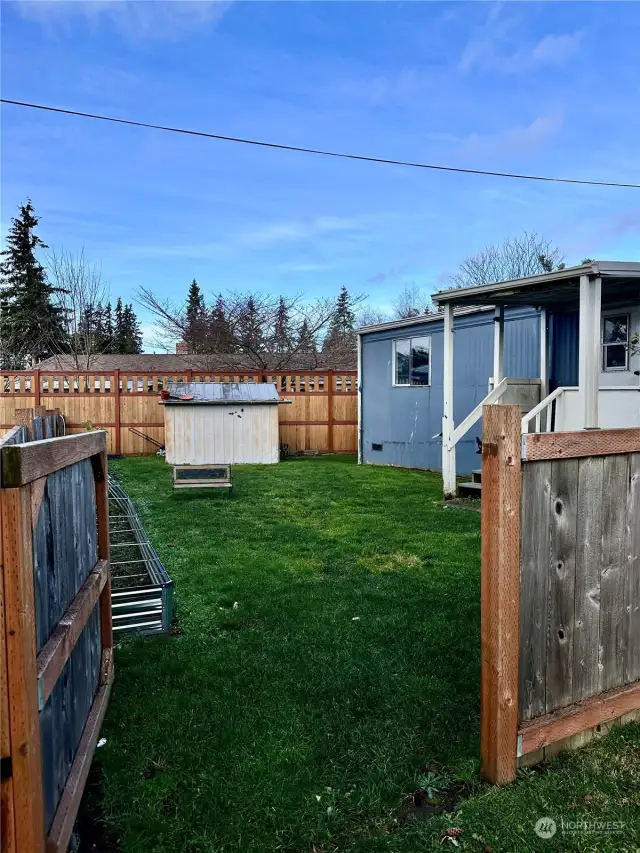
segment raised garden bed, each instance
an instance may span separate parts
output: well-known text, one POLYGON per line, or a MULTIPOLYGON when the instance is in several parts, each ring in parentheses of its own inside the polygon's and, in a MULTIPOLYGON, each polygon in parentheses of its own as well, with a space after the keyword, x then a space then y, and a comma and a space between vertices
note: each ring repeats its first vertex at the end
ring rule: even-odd
POLYGON ((153 547, 150 543, 132 502, 118 481, 110 476, 109 483, 110 545, 111 557, 112 613, 114 634, 152 634, 170 631, 173 612, 173 584, 153 547))

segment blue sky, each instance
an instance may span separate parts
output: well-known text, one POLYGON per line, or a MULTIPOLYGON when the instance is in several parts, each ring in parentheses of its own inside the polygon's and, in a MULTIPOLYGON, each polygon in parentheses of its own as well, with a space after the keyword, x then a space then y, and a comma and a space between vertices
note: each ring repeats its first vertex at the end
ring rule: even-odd
MULTIPOLYGON (((207 2, 10 0, 2 4, 2 90, 5 97, 238 136, 458 166, 640 183, 640 5, 633 3, 417 3, 207 2)), ((494 240, 533 229, 556 241, 571 263, 585 256, 640 261, 640 190, 576 187, 424 171, 281 152, 47 114, 2 105, 2 234, 17 205, 29 195, 42 218, 41 234, 51 246, 80 250, 101 265, 113 293, 131 300, 139 284, 154 288, 160 295, 180 299, 194 275, 208 294, 229 288, 321 295, 336 293, 342 284, 383 308, 406 282, 414 282, 428 291, 440 288, 461 259, 494 240)))

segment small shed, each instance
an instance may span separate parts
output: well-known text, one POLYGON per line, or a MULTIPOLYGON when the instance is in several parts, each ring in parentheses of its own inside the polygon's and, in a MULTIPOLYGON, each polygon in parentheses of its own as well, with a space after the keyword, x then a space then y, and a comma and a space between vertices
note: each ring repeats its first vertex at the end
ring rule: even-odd
POLYGON ((252 463, 271 464, 279 462, 279 437, 278 404, 282 402, 274 385, 267 383, 193 383, 170 383, 163 396, 165 433, 165 456, 167 463, 174 465, 200 465, 252 463))

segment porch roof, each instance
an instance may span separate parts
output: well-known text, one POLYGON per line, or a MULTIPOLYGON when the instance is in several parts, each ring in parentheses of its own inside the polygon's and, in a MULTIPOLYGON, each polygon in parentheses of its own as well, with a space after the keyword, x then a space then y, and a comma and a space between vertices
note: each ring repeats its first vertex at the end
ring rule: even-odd
POLYGON ((580 276, 600 277, 602 281, 602 307, 614 307, 640 298, 640 262, 595 261, 591 263, 515 280, 440 291, 433 295, 433 301, 439 305, 469 306, 496 305, 522 305, 538 307, 553 307, 560 310, 578 309, 580 276))

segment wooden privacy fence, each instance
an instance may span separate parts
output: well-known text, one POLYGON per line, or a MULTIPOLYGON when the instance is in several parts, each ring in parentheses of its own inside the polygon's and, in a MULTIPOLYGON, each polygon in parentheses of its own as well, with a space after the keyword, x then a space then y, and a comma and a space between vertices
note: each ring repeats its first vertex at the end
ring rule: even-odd
POLYGON ((540 761, 546 748, 580 734, 582 739, 594 728, 640 710, 640 429, 626 429, 520 435, 520 406, 486 406, 483 413, 481 610, 482 614, 481 751, 483 774, 496 784, 513 780, 519 757, 540 761))
POLYGON ((26 428, 18 426, 0 441, 0 744, 3 770, 0 797, 0 832, 2 853, 62 853, 66 851, 106 707, 113 677, 106 444, 104 431, 23 443, 26 428))
POLYGON ((0 372, 0 431, 5 431, 15 424, 14 410, 43 406, 48 410, 58 409, 65 419, 68 433, 85 431, 88 425, 106 430, 108 453, 134 455, 154 453, 155 448, 128 428, 133 427, 164 444, 163 408, 158 403, 158 395, 170 382, 181 381, 250 382, 273 382, 283 398, 291 401, 290 405, 279 407, 281 443, 287 444, 291 452, 308 451, 355 453, 357 449, 357 371, 262 371, 242 373, 204 374, 196 370, 188 370, 180 374, 133 374, 120 371, 41 372, 33 371, 0 372))

